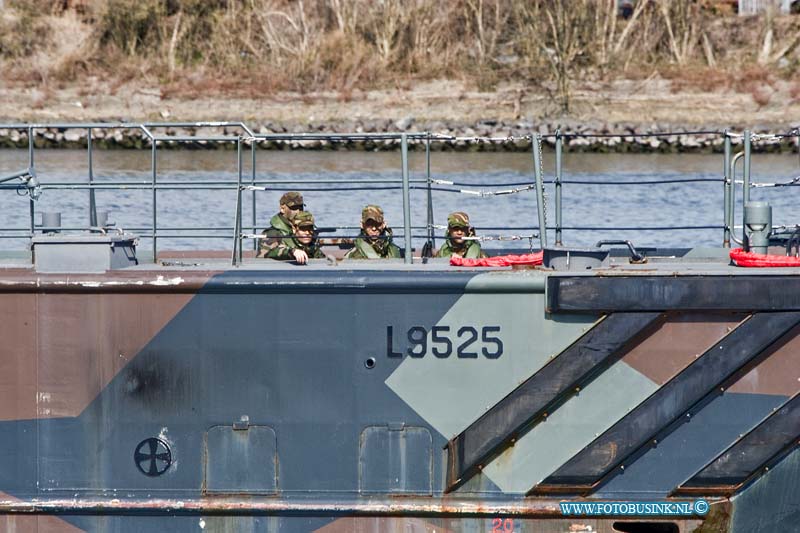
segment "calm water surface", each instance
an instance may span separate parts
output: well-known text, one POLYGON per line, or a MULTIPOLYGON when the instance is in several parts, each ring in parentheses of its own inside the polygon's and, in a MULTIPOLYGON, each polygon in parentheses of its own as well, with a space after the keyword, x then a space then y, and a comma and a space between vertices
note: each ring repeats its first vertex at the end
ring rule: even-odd
MULTIPOLYGON (((626 238, 641 246, 679 246, 720 245, 722 238, 722 182, 635 185, 638 180, 658 181, 694 178, 722 179, 722 155, 604 154, 564 154, 563 179, 591 182, 563 185, 563 226, 568 227, 591 227, 717 226, 711 229, 677 231, 629 230, 564 230, 565 245, 588 246, 601 239, 626 238), (615 187, 601 184, 609 180, 626 182, 615 187)), ((279 196, 287 189, 303 190, 308 209, 314 213, 319 226, 358 226, 361 208, 368 203, 382 205, 399 241, 403 241, 402 192, 388 184, 363 185, 371 190, 331 190, 339 188, 354 189, 353 180, 401 178, 399 153, 276 151, 257 152, 257 180, 291 180, 294 184, 281 184, 268 191, 256 191, 255 220, 260 232, 277 209, 279 196), (332 185, 308 184, 313 179, 336 180, 332 185)), ((159 238, 159 249, 230 249, 236 201, 236 191, 232 190, 164 190, 157 192, 158 227, 178 228, 187 226, 222 227, 217 238, 196 238, 190 233, 167 230, 187 237, 159 238)), ((488 243, 486 247, 528 247, 528 236, 537 231, 536 195, 532 190, 515 194, 485 197, 442 191, 432 192, 434 223, 444 225, 449 211, 467 210, 480 235, 517 235, 525 238, 521 241, 488 243), (498 227, 521 228, 508 230, 492 229, 498 227)), ((508 190, 513 184, 533 182, 531 154, 433 152, 431 176, 465 185, 437 187, 489 191, 508 190)), ((225 180, 233 184, 237 177, 235 151, 164 150, 157 154, 157 180, 166 181, 225 180)), ((98 209, 110 212, 109 219, 124 228, 139 228, 145 250, 151 245, 145 230, 152 224, 153 199, 151 190, 99 190, 96 194, 98 209)), ((95 151, 94 174, 96 182, 121 181, 132 183, 151 182, 150 151, 95 151)), ((88 175, 87 153, 83 150, 36 150, 36 167, 41 183, 86 182, 88 175)), ((61 211, 63 227, 88 225, 88 190, 57 190, 49 189, 36 201, 36 211, 61 211)), ((800 187, 753 189, 751 199, 771 202, 775 224, 800 223, 800 187)), ((762 182, 784 181, 800 175, 798 154, 758 154, 753 157, 752 180, 762 182)), ((28 228, 30 218, 27 197, 17 196, 14 191, 0 191, 0 228, 28 228)), ((0 177, 28 167, 26 150, 0 150, 0 177)), ((426 225, 427 191, 411 191, 412 226, 426 225)), ((425 153, 410 153, 411 179, 425 179, 425 153)), ((246 231, 252 231, 253 212, 252 192, 246 192, 243 210, 246 231)), ((0 249, 21 249, 27 244, 27 238, 0 239, 0 249)), ((548 226, 555 225, 553 185, 547 187, 548 226)), ((553 179, 554 155, 546 152, 544 162, 546 179, 553 179)), ((251 179, 250 153, 245 151, 244 179, 251 179)), ((337 235, 353 235, 358 230, 342 228, 337 235)), ((424 228, 413 230, 415 237, 425 234, 424 228)), ((421 246, 423 239, 415 239, 415 246, 421 246)))

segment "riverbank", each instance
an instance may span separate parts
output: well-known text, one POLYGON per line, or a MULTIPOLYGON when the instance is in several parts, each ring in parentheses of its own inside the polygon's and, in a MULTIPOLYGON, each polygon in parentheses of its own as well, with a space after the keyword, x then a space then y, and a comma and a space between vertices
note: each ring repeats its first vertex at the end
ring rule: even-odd
MULTIPOLYGON (((543 0, 519 0, 386 2, 307 0, 300 2, 163 2, 159 0, 76 1, 35 3, 12 0, 0 15, 0 123, 172 122, 243 121, 258 133, 429 132, 457 137, 523 137, 532 133, 569 135, 566 149, 606 151, 711 151, 721 149, 720 136, 689 132, 750 130, 759 133, 784 133, 800 126, 800 16, 771 11, 738 17, 727 3, 640 1, 631 12, 619 11, 617 1, 550 2, 543 0), (681 133, 670 137, 625 137, 666 132, 681 133)), ((85 146, 86 130, 36 129, 37 144, 62 147, 85 146)), ((96 129, 92 134, 100 147, 140 147, 147 141, 135 130, 106 133, 96 129)), ((459 150, 524 150, 527 142, 473 143, 464 141, 436 145, 459 150)), ((0 147, 26 146, 27 132, 0 131, 0 147)), ((335 146, 354 149, 394 149, 395 144, 353 143, 335 146)), ((760 143, 755 149, 791 149, 791 143, 760 143)), ((172 134, 197 135, 196 128, 172 130, 172 134)), ((237 134, 208 127, 202 134, 237 134)), ((268 148, 290 148, 302 145, 275 143, 268 148)))
MULTIPOLYGON (((531 146, 530 133, 540 133, 545 148, 554 146, 557 138, 561 136, 563 149, 568 152, 625 153, 721 153, 723 149, 723 131, 672 129, 639 129, 628 126, 623 130, 607 129, 610 125, 597 129, 587 125, 578 132, 572 130, 550 129, 546 126, 528 128, 528 123, 520 122, 509 124, 487 120, 474 125, 452 126, 444 133, 432 136, 431 151, 510 152, 530 151, 531 146), (472 134, 476 129, 488 131, 485 137, 472 134)), ((386 140, 362 139, 361 140, 281 140, 259 141, 259 149, 276 150, 330 150, 391 151, 400 149, 400 139, 386 140)), ((198 141, 177 143, 161 142, 160 149, 235 149, 235 143, 216 142, 204 140, 207 136, 227 136, 232 139, 237 135, 242 135, 242 129, 234 126, 172 127, 163 127, 169 137, 197 137, 198 141)), ((85 147, 88 139, 87 128, 70 129, 35 125, 34 142, 37 148, 72 149, 85 147)), ((149 140, 137 129, 104 129, 92 128, 92 141, 95 149, 142 149, 150 146, 149 140)), ((782 133, 752 131, 759 136, 753 147, 753 152, 798 152, 798 132, 793 130, 782 133)), ((28 147, 27 130, 0 129, 0 148, 23 149, 28 147)), ((270 127, 249 123, 248 127, 260 133, 273 133, 297 132, 279 124, 270 123, 270 127)), ((315 131, 334 134, 343 132, 334 125, 315 131)), ((425 150, 425 144, 411 140, 409 150, 425 150)), ((369 131, 398 133, 397 128, 369 129, 369 131)), ((367 131, 359 124, 355 132, 367 131)), ((734 146, 742 141, 735 135, 734 146)))
MULTIPOLYGON (((0 88, 0 114, 4 122, 42 124, 108 122, 150 123, 226 121, 242 121, 257 133, 427 132, 458 137, 521 138, 533 133, 550 136, 559 131, 565 135, 565 149, 574 151, 657 152, 708 152, 722 150, 721 135, 701 132, 742 131, 746 129, 763 134, 785 134, 800 126, 800 101, 793 96, 791 84, 772 83, 769 101, 758 103, 751 92, 680 90, 677 83, 654 76, 649 79, 581 84, 573 94, 573 112, 568 116, 559 115, 550 97, 518 84, 508 85, 487 93, 470 89, 468 85, 453 81, 428 82, 411 88, 351 93, 347 98, 336 92, 298 93, 287 92, 254 98, 197 95, 191 98, 166 96, 157 86, 148 87, 133 83, 114 88, 92 79, 87 86, 68 86, 47 95, 36 89, 0 88), (670 132, 676 135, 666 137, 647 137, 670 132)), ((69 148, 86 146, 86 129, 43 128, 35 130, 36 145, 69 148)), ((91 133, 98 148, 141 148, 149 143, 139 130, 95 130, 91 133)), ((299 148, 375 150, 397 148, 397 142, 356 142, 331 144, 311 141, 261 143, 264 148, 281 149, 299 148)), ((479 142, 459 141, 436 143, 436 149, 491 151, 516 151, 529 149, 530 141, 519 139, 513 142, 479 142)), ((161 131, 173 135, 237 135, 238 128, 169 128, 161 131)), ((27 131, 0 128, 0 147, 27 147, 27 131)), ((756 150, 768 151, 798 150, 793 138, 782 142, 756 143, 756 150)), ((197 142, 187 146, 208 149, 212 144, 197 142)), ((554 144, 554 137, 544 137, 545 143, 554 144)))

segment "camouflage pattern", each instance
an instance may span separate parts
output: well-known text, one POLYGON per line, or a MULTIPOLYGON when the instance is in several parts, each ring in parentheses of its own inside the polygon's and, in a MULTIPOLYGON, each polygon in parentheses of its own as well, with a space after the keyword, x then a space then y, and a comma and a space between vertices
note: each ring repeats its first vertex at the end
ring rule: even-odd
POLYGON ((447 238, 446 241, 438 251, 435 257, 446 258, 453 256, 468 258, 483 258, 488 256, 481 248, 479 241, 466 240, 462 244, 458 245, 449 238, 447 238))
POLYGON ((464 212, 452 212, 448 217, 448 228, 462 227, 463 228, 469 228, 471 227, 468 214, 464 212))
MULTIPOLYGON (((270 220, 270 227, 262 232, 265 238, 259 239, 259 249, 256 257, 265 258, 270 251, 280 245, 284 238, 293 234, 291 223, 288 218, 280 212, 274 215, 270 220)), ((302 193, 294 191, 289 191, 281 196, 280 204, 288 206, 291 209, 298 209, 302 210, 304 205, 302 193)))
MULTIPOLYGON (((613 522, 637 521, 635 517, 561 517, 558 502, 575 500, 573 495, 523 496, 618 424, 632 417, 655 394, 667 394, 664 408, 685 397, 688 372, 715 373, 704 361, 732 343, 731 334, 751 323, 751 312, 660 310, 650 328, 621 332, 620 349, 581 370, 577 395, 575 366, 608 343, 601 330, 615 316, 639 313, 613 310, 602 320, 590 313, 546 312, 545 282, 568 275, 538 270, 478 273, 416 264, 413 272, 381 268, 351 269, 321 265, 305 269, 260 264, 217 271, 178 267, 87 275, 36 274, 27 269, 8 269, 0 286, 0 334, 6 343, 0 359, 8 377, 0 388, 0 512, 0 531, 197 531, 200 523, 209 531, 491 531, 501 517, 513 516, 513 531, 562 532, 579 522, 600 533, 613 533, 613 522), (473 430, 485 415, 503 414, 504 400, 537 376, 547 377, 547 416, 530 422, 455 491, 447 492, 448 443, 473 430), (153 437, 169 447, 173 464, 153 477, 140 469, 139 444, 153 437), (458 357, 461 328, 477 329, 478 340, 458 357), (422 357, 406 339, 423 328, 429 341, 422 357), (440 358, 447 344, 434 338, 451 339, 453 353, 440 358)), ((618 501, 670 501, 672 490, 784 408, 799 393, 800 327, 795 327, 727 381, 710 380, 701 392, 710 394, 676 424, 646 428, 658 433, 658 444, 626 455, 625 467, 586 492, 593 498, 618 501)), ((694 531, 705 520, 705 531, 760 533, 795 530, 800 484, 800 451, 796 447, 758 471, 753 482, 734 488, 736 498, 709 501, 713 510, 706 516, 664 518, 682 531, 694 531)), ((646 278, 672 294, 688 276, 674 275, 646 278)), ((626 444, 627 433, 620 432, 614 452, 626 444)), ((746 276, 724 282, 745 285, 746 276)), ((775 281, 785 291, 788 275, 775 281)))
POLYGON ((372 242, 363 230, 356 240, 353 248, 344 257, 348 259, 370 259, 393 258, 401 258, 402 256, 400 248, 392 242, 392 232, 391 228, 385 228, 379 237, 372 242))
POLYGON ((479 258, 488 257, 486 253, 482 251, 480 242, 472 240, 466 240, 459 244, 454 242, 449 235, 450 229, 461 228, 465 230, 465 235, 471 237, 475 236, 474 228, 471 227, 468 214, 464 212, 452 212, 448 217, 448 230, 446 234, 446 242, 437 252, 436 257, 448 257, 455 256, 467 258, 479 258))
POLYGON ((373 221, 380 225, 385 223, 384 214, 382 208, 376 205, 367 205, 362 211, 362 219, 361 217, 362 224, 366 223, 369 219, 373 221))
POLYGON ((280 199, 280 205, 285 205, 294 208, 298 205, 301 209, 304 204, 304 200, 302 194, 296 191, 289 191, 282 195, 280 199))
POLYGON ((269 251, 280 245, 284 238, 293 235, 293 230, 290 221, 280 213, 276 213, 270 220, 271 227, 261 233, 265 237, 259 240, 259 249, 257 255, 260 258, 266 258, 269 251))
POLYGON ((316 229, 315 221, 314 217, 312 213, 308 211, 301 211, 293 213, 289 219, 290 223, 296 228, 307 228, 316 229))
POLYGON ((433 263, 352 262, 345 267, 320 261, 306 268, 266 261, 229 265, 213 257, 190 262, 151 263, 99 273, 40 273, 24 263, 0 261, 0 532, 268 531, 281 533, 513 531, 545 533, 662 530, 726 533, 797 532, 800 500, 800 273, 786 268, 767 273, 728 266, 728 249, 705 249, 676 258, 672 249, 644 269, 621 258, 610 266, 585 271, 464 269, 433 263), (561 502, 590 504, 599 500, 695 504, 690 516, 565 516, 561 502))
POLYGON ((352 259, 369 259, 398 258, 402 257, 399 247, 392 243, 392 238, 393 234, 391 228, 385 227, 385 218, 382 208, 376 205, 368 205, 363 208, 361 219, 362 230, 355 241, 354 246, 345 256, 345 258, 352 259), (363 228, 370 221, 384 226, 383 232, 376 238, 370 237, 363 228))
MULTIPOLYGON (((314 233, 311 242, 307 244, 301 242, 293 236, 281 238, 278 244, 268 249, 263 257, 280 260, 294 260, 294 249, 300 249, 306 252, 309 258, 324 258, 325 254, 321 251, 316 233, 314 233)), ((291 217, 290 222, 292 226, 292 236, 298 228, 308 228, 315 229, 314 219, 313 214, 307 211, 297 211, 291 217)))
POLYGON ((316 237, 307 245, 300 242, 293 237, 283 239, 283 242, 274 248, 270 249, 265 256, 266 258, 280 260, 294 260, 293 250, 300 249, 306 252, 309 258, 315 259, 324 258, 325 254, 321 250, 316 237))

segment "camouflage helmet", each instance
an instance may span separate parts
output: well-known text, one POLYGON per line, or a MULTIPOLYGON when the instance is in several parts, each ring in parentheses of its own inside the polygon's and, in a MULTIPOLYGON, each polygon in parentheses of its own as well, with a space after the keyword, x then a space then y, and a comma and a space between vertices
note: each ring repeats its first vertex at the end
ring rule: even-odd
POLYGON ((292 225, 298 228, 306 227, 310 227, 315 228, 315 224, 314 217, 312 213, 308 211, 299 211, 292 214, 289 219, 292 225))
POLYGON ((380 225, 384 223, 384 215, 383 211, 379 206, 375 205, 367 205, 362 211, 362 224, 367 222, 368 220, 372 220, 380 225))
POLYGON ((448 228, 464 228, 466 229, 470 228, 470 222, 468 214, 464 212, 452 212, 448 217, 448 228))
POLYGON ((301 193, 296 191, 289 191, 282 195, 280 199, 280 204, 289 206, 291 208, 301 208, 304 204, 303 197, 301 193))

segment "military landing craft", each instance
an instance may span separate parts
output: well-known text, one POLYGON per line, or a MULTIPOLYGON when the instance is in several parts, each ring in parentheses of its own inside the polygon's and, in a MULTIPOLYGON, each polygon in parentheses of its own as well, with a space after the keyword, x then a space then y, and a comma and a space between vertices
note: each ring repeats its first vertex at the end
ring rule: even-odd
MULTIPOLYGON (((528 188, 537 195, 542 266, 455 266, 413 253, 409 192, 408 143, 450 142, 432 134, 257 135, 241 124, 242 134, 210 140, 238 144, 239 179, 226 185, 238 193, 231 252, 179 255, 159 251, 156 200, 160 188, 185 186, 159 182, 155 147, 183 139, 152 133, 164 125, 65 125, 90 131, 137 127, 152 145, 152 227, 138 235, 112 229, 99 217, 93 192, 89 195, 90 228, 59 228, 57 217, 45 216, 44 227, 35 228, 36 196, 59 193, 34 166, 34 126, 9 125, 30 135, 29 164, 25 170, 3 169, 1 207, 18 213, 30 252, 6 252, 0 264, 0 530, 22 532, 139 531, 512 532, 796 532, 800 514, 800 269, 784 253, 775 269, 738 267, 730 258, 730 240, 743 240, 751 258, 776 257, 781 243, 793 255, 796 237, 772 229, 769 206, 749 201, 751 135, 724 135, 722 247, 638 250, 632 243, 570 249, 560 245, 560 168, 556 168, 556 242, 549 245, 539 138, 531 136, 534 179, 528 188), (313 260, 306 266, 252 258, 242 224, 243 195, 270 187, 242 173, 243 153, 261 143, 356 140, 399 143, 405 216, 400 260, 313 260), (740 183, 744 228, 739 233, 733 223, 737 183, 740 183), (731 172, 743 157, 742 182, 731 172)), ((90 172, 84 189, 99 189, 90 172)), ((554 140, 559 162, 562 136, 554 140)))

